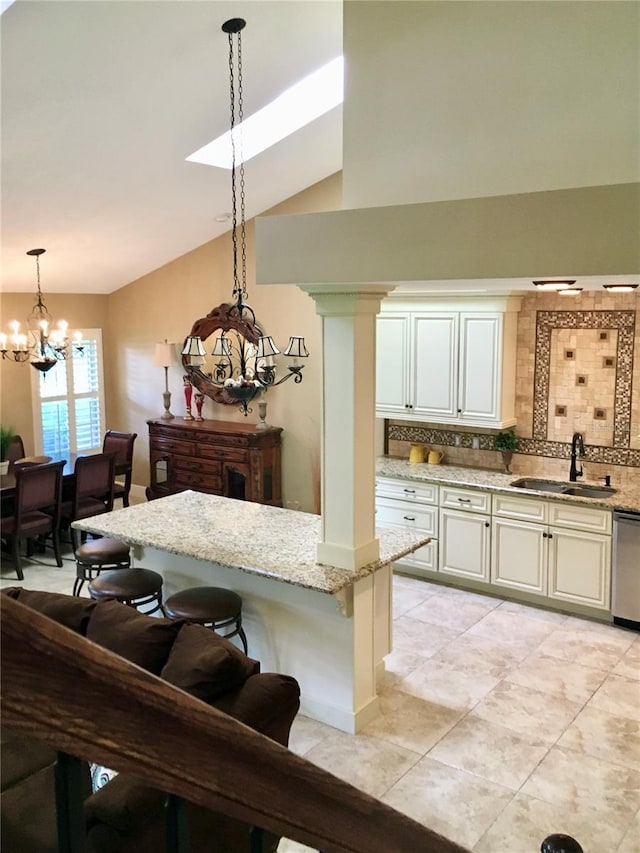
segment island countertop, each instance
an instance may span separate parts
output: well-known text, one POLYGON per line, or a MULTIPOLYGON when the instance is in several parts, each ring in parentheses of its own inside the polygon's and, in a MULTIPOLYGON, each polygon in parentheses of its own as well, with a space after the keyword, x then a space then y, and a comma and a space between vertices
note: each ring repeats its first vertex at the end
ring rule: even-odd
POLYGON ((379 527, 376 531, 380 544, 379 560, 353 571, 316 563, 316 546, 321 536, 321 519, 318 515, 190 491, 176 494, 74 522, 73 528, 119 539, 129 544, 159 549, 163 551, 225 566, 324 593, 335 595, 356 582, 429 542, 429 537, 416 538, 416 533, 397 527, 379 527))

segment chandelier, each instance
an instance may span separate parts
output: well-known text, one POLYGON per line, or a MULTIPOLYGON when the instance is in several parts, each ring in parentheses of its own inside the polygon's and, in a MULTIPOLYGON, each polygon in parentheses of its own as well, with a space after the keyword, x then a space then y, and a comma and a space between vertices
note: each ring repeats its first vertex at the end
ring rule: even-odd
POLYGON ((293 378, 296 383, 301 383, 303 366, 298 360, 309 356, 303 336, 291 336, 283 354, 293 360, 286 364, 287 372, 279 376, 275 358, 281 354, 272 337, 264 333, 251 306, 247 303, 244 162, 242 154, 243 95, 241 33, 247 22, 239 17, 225 21, 222 27, 229 39, 231 170, 233 286, 233 303, 223 303, 213 309, 207 316, 196 321, 184 343, 182 358, 189 382, 201 392, 221 403, 238 404, 245 415, 251 411, 249 404, 257 394, 293 378), (220 334, 215 340, 211 354, 214 363, 208 373, 204 370, 207 354, 203 342, 214 332, 219 330, 220 334), (234 35, 237 43, 237 52, 234 56, 234 35))
MULTIPOLYGON (((47 250, 40 248, 27 251, 27 255, 35 257, 36 261, 37 287, 37 300, 27 320, 27 333, 20 333, 20 323, 13 320, 10 324, 12 331, 10 335, 0 332, 0 350, 3 359, 8 359, 18 362, 28 362, 40 372, 47 373, 59 360, 67 358, 70 352, 70 340, 67 334, 68 324, 64 321, 59 321, 56 327, 52 328, 54 321, 45 304, 41 289, 39 257, 47 250)), ((79 343, 82 337, 80 331, 74 334, 76 350, 82 354, 84 348, 79 343)))

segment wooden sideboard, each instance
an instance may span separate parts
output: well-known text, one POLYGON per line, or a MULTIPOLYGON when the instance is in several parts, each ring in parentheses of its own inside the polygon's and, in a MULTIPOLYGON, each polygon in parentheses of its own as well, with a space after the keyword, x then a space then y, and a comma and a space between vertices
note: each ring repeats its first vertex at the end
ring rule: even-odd
POLYGON ((149 420, 150 483, 146 494, 149 500, 189 489, 202 492, 277 506, 281 506, 281 427, 257 429, 255 425, 212 420, 196 421, 184 421, 176 418, 173 422, 162 419, 149 420))

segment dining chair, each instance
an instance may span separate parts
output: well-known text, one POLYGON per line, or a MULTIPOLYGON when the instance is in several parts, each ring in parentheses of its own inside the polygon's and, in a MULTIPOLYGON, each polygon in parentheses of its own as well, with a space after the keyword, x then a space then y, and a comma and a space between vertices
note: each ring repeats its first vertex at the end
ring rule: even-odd
POLYGON ((20 435, 15 435, 9 445, 7 452, 7 460, 9 463, 9 471, 13 470, 14 465, 17 460, 25 457, 25 450, 23 441, 20 435))
POLYGON ((88 456, 80 456, 75 460, 72 498, 63 502, 61 510, 61 527, 70 529, 71 541, 75 553, 78 543, 78 538, 76 532, 71 526, 73 521, 109 512, 113 509, 113 500, 115 455, 111 453, 102 453, 88 456))
POLYGON ((63 461, 17 468, 15 472, 16 485, 13 516, 0 518, 0 535, 11 552, 18 579, 22 581, 24 577, 21 565, 20 544, 23 540, 31 540, 37 537, 52 537, 54 554, 58 568, 63 566, 59 540, 62 482, 62 471, 67 462, 63 461))
POLYGON ((124 477, 124 483, 116 480, 114 484, 114 500, 122 499, 124 508, 129 506, 129 496, 132 480, 133 447, 138 433, 126 433, 113 430, 106 430, 103 442, 103 452, 111 452, 115 454, 115 477, 124 477))

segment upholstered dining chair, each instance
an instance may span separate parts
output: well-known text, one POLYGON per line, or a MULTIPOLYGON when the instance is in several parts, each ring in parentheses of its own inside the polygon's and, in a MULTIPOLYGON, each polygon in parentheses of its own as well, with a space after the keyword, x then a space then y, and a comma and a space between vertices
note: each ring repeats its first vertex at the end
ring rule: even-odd
POLYGON ((70 529, 72 545, 75 553, 79 540, 77 533, 71 526, 72 522, 81 519, 111 511, 113 507, 113 498, 115 455, 111 453, 102 453, 88 456, 81 456, 76 459, 74 470, 73 494, 72 499, 62 503, 61 514, 61 527, 70 529))
POLYGON ((18 460, 25 457, 24 443, 20 435, 15 435, 9 445, 7 453, 7 461, 9 461, 9 471, 13 470, 14 463, 18 460))
POLYGON ((62 484, 62 471, 67 462, 63 461, 17 468, 15 472, 16 481, 14 511, 12 516, 4 517, 0 520, 0 535, 11 551, 18 579, 22 581, 24 577, 21 565, 20 552, 20 542, 51 535, 57 566, 63 567, 59 538, 62 484))
POLYGON ((107 429, 103 441, 103 453, 111 452, 115 454, 115 477, 124 477, 124 482, 114 481, 114 500, 122 499, 124 508, 129 506, 129 496, 132 480, 133 447, 138 433, 125 433, 107 429))

